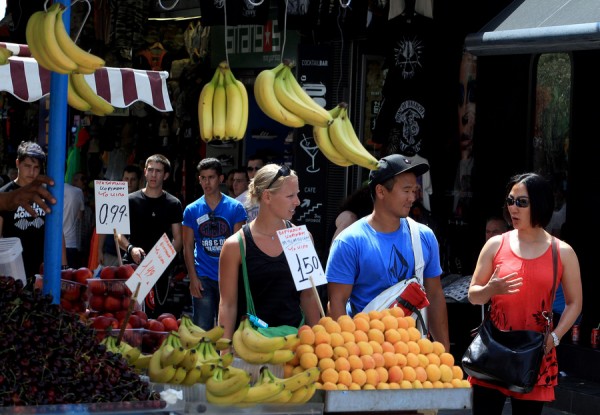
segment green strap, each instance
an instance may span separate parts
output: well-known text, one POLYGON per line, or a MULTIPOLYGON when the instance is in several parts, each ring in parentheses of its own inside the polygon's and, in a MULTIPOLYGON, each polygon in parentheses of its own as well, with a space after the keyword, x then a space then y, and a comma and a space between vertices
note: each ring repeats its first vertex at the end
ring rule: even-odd
POLYGON ((245 258, 245 253, 244 244, 240 233, 238 233, 238 237, 240 249, 241 257, 241 261, 243 272, 243 276, 245 291, 247 306, 247 313, 256 316, 256 314, 250 289, 247 272, 247 268, 245 258))

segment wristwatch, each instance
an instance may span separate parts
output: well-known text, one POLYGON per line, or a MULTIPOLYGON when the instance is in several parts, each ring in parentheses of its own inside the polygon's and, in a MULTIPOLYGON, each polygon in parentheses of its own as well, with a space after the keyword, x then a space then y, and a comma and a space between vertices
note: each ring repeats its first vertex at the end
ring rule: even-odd
POLYGON ((550 333, 553 339, 554 346, 556 347, 560 344, 560 340, 556 333, 554 332, 552 332, 550 333))

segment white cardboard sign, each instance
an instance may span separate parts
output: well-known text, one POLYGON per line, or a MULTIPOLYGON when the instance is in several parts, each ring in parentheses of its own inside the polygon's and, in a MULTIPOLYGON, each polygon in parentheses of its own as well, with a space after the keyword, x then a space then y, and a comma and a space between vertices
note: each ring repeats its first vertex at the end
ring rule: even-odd
POLYGON ((302 225, 288 228, 277 231, 278 237, 281 243, 297 289, 298 291, 311 288, 311 277, 315 286, 327 283, 323 268, 317 255, 311 238, 306 226, 302 225))
POLYGON ((145 298, 160 277, 175 257, 177 253, 170 241, 165 232, 153 247, 136 269, 134 273, 126 282, 127 286, 134 295, 139 283, 140 287, 137 297, 132 298, 139 302, 145 298))
POLYGON ((96 215, 96 234, 113 234, 114 229, 120 234, 129 234, 130 230, 128 192, 128 185, 126 181, 118 181, 94 180, 96 215))

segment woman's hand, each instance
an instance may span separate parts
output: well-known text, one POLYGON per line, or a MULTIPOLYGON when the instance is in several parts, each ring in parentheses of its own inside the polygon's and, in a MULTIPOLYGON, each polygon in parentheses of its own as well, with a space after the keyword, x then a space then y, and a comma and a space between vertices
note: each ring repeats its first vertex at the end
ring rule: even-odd
POLYGON ((503 277, 499 276, 501 265, 497 265, 487 285, 494 294, 494 295, 513 294, 520 292, 520 288, 523 284, 523 277, 518 277, 516 272, 510 273, 503 277))

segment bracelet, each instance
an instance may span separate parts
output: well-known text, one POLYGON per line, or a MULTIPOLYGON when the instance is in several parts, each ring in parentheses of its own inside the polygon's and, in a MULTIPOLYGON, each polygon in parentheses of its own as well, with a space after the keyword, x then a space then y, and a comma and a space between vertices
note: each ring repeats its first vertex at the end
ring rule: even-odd
POLYGON ((126 251, 128 255, 131 255, 131 251, 133 247, 134 246, 130 243, 127 247, 127 250, 126 251))

